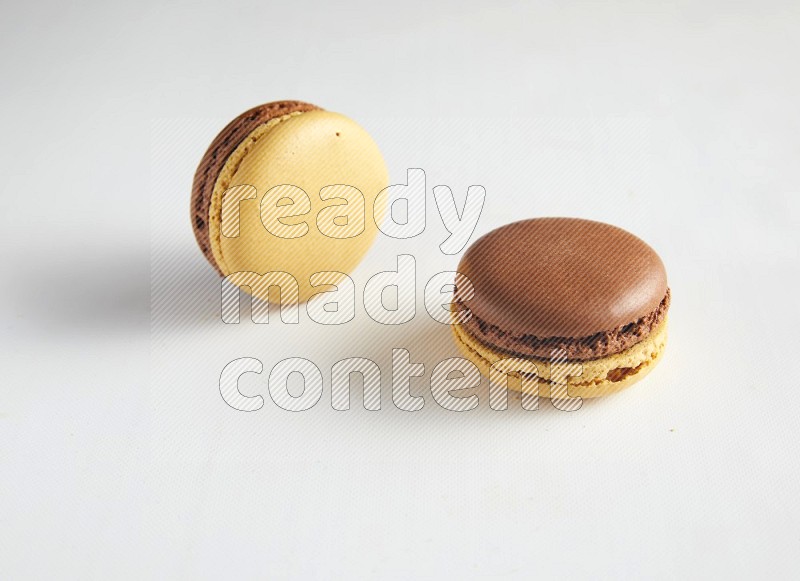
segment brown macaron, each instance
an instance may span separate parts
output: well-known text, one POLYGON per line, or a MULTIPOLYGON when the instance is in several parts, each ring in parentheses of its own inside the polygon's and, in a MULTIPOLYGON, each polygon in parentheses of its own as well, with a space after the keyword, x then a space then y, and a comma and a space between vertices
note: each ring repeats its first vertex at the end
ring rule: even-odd
POLYGON ((468 293, 464 284, 457 286, 455 301, 469 310, 470 315, 463 323, 453 326, 455 338, 462 352, 489 376, 492 366, 502 359, 514 358, 531 362, 539 379, 539 395, 550 396, 550 359, 564 360, 581 371, 566 379, 570 396, 592 397, 617 391, 639 380, 660 360, 666 341, 666 327, 670 296, 665 268, 657 253, 641 239, 615 226, 593 221, 571 218, 539 218, 512 223, 486 234, 469 248, 460 262, 459 270, 472 284, 473 293, 468 293))

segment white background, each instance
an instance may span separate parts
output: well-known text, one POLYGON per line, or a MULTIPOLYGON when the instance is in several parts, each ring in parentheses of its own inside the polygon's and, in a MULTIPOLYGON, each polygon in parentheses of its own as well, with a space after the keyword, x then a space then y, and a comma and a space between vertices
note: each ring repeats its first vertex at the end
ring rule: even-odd
POLYGON ((797 372, 800 113, 798 7, 790 2, 455 3, 269 4, 35 2, 3 6, 0 21, 0 161, 2 197, 2 375, 0 391, 0 577, 161 578, 532 578, 790 578, 800 543, 797 372), (211 139, 228 120, 252 105, 279 99, 303 99, 350 116, 369 129, 385 154, 393 183, 404 182, 407 167, 425 168, 429 186, 449 184, 461 203, 469 184, 485 185, 488 199, 476 235, 518 218, 564 214, 611 222, 638 234, 662 254, 673 292, 669 349, 662 364, 640 385, 567 414, 554 409, 491 411, 484 396, 479 409, 461 414, 441 410, 429 395, 430 370, 437 361, 457 354, 447 329, 425 316, 420 297, 427 278, 459 262, 436 248, 446 235, 431 205, 425 235, 404 242, 381 237, 354 275, 359 294, 369 275, 391 268, 401 252, 417 256, 418 317, 395 329, 372 323, 358 303, 356 320, 341 328, 316 325, 302 313, 299 326, 220 323, 218 279, 195 246, 187 214, 193 170, 211 139), (277 360, 302 356, 318 364, 327 380, 322 401, 303 414, 282 411, 269 400, 265 377, 277 360), (355 393, 350 411, 331 410, 329 372, 333 361, 352 356, 373 358, 384 372, 383 409, 368 413, 355 393), (242 379, 242 392, 265 395, 265 407, 251 414, 234 411, 221 400, 216 380, 226 362, 245 355, 262 360, 266 373, 242 379), (413 387, 427 398, 423 411, 408 414, 393 407, 389 390, 391 347, 406 347, 427 372, 413 387))

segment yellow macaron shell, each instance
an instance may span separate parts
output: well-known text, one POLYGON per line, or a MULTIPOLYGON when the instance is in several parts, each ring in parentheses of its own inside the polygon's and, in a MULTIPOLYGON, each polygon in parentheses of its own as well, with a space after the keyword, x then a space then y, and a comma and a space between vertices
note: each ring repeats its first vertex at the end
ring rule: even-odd
MULTIPOLYGON (((581 374, 567 377, 568 394, 572 397, 592 398, 610 394, 621 390, 639 381, 652 370, 662 357, 667 339, 667 318, 644 340, 621 352, 598 359, 574 362, 581 364, 581 374)), ((453 324, 452 329, 456 343, 462 355, 474 363, 485 377, 490 377, 492 365, 498 361, 515 356, 492 348, 465 333, 461 325, 453 324)), ((527 357, 525 360, 534 364, 539 378, 546 380, 550 379, 550 363, 546 360, 527 357)), ((550 385, 548 381, 539 381, 539 396, 550 397, 550 385)), ((516 390, 521 389, 521 381, 508 380, 509 389, 516 390)))
POLYGON ((216 181, 210 209, 210 243, 216 262, 225 275, 240 272, 287 272, 298 281, 300 302, 324 289, 311 285, 310 278, 316 272, 333 271, 349 274, 364 256, 378 232, 377 223, 384 217, 385 207, 375 208, 376 196, 389 185, 387 169, 378 147, 366 131, 353 121, 337 113, 315 110, 274 119, 253 131, 237 148, 226 162, 216 181), (235 214, 228 202, 223 202, 223 194, 233 186, 253 185, 257 194, 238 203, 239 234, 232 237, 223 220, 231 220, 235 214))

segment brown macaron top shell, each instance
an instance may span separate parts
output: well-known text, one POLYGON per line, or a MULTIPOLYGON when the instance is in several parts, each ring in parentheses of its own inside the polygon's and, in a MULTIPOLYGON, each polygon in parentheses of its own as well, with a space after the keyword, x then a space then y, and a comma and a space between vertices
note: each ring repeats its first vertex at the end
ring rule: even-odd
MULTIPOLYGON (((465 329, 477 338, 500 349, 525 356, 548 357, 553 348, 564 348, 571 359, 592 359, 618 352, 644 339, 665 317, 670 299, 665 268, 657 253, 639 238, 620 228, 599 222, 573 218, 539 218, 512 223, 490 232, 475 242, 463 256, 458 270, 472 282, 475 296, 462 302, 472 311, 472 317, 464 323, 465 329)), ((456 289, 456 301, 460 300, 460 292, 456 289)))
POLYGON ((229 123, 215 138, 204 155, 196 171, 193 184, 191 201, 192 221, 193 229, 197 242, 207 259, 217 271, 221 272, 214 258, 209 240, 209 212, 212 196, 217 178, 229 157, 244 140, 259 126, 273 119, 297 112, 304 112, 321 109, 314 105, 299 101, 279 101, 261 105, 244 112, 229 123))

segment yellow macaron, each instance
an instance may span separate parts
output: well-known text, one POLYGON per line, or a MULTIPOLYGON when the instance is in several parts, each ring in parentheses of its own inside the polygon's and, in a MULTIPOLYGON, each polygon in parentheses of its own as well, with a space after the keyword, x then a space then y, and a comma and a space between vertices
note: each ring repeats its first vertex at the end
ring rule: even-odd
POLYGON ((261 105, 243 113, 226 126, 212 142, 197 168, 192 191, 191 210, 192 224, 197 242, 208 260, 217 271, 261 298, 277 302, 276 296, 268 293, 269 287, 279 276, 261 280, 263 284, 252 283, 268 273, 286 273, 297 281, 297 293, 281 293, 280 302, 305 301, 320 290, 320 286, 334 284, 353 270, 366 253, 378 232, 378 223, 385 213, 385 201, 377 195, 388 186, 387 168, 378 147, 367 132, 350 118, 298 101, 282 101, 261 105))

